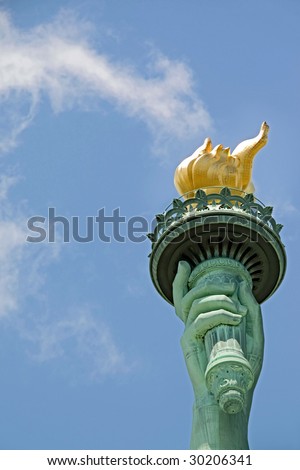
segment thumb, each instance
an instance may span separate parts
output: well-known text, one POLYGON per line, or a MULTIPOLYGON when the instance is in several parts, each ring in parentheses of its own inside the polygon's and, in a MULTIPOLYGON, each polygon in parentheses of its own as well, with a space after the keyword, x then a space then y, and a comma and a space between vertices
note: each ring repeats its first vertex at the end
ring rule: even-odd
POLYGON ((185 322, 185 318, 183 318, 181 306, 181 302, 183 298, 188 292, 188 280, 191 273, 191 268, 188 262, 184 261, 180 261, 178 264, 177 274, 176 275, 173 282, 173 300, 177 316, 178 315, 185 322))
POLYGON ((239 286, 238 292, 238 296, 240 303, 244 306, 248 308, 253 301, 253 296, 252 291, 249 285, 246 281, 242 281, 239 286))
POLYGON ((242 281, 239 286, 238 293, 239 300, 241 304, 247 308, 248 312, 247 319, 248 317, 247 322, 249 324, 253 322, 257 319, 259 311, 260 311, 260 307, 256 300, 254 295, 253 294, 251 287, 248 282, 244 281, 242 281))

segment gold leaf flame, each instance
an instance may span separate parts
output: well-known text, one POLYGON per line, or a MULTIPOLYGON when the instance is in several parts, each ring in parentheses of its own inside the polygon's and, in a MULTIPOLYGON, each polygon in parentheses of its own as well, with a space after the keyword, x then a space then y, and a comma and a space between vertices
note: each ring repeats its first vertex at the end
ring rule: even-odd
POLYGON ((187 198, 192 197, 197 189, 202 188, 208 193, 217 191, 208 188, 211 187, 229 187, 238 191, 253 192, 253 186, 251 182, 253 159, 260 149, 267 144, 269 127, 264 121, 257 136, 242 142, 230 154, 230 148, 219 145, 213 148, 210 138, 206 138, 202 146, 197 149, 191 156, 182 161, 176 169, 174 179, 174 183, 179 194, 187 198))

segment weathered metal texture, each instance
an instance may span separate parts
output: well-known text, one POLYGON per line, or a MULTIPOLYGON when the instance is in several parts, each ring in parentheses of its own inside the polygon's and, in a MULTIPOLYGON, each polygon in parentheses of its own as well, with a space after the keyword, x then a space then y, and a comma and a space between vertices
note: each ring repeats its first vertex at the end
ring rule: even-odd
POLYGON ((174 200, 165 212, 156 216, 157 225, 152 233, 148 235, 152 243, 152 252, 150 256, 150 270, 153 283, 163 298, 174 305, 177 316, 183 321, 185 326, 181 344, 195 396, 191 442, 191 449, 248 449, 248 423, 254 389, 259 377, 263 361, 264 343, 263 325, 260 304, 274 293, 284 277, 286 266, 286 253, 280 237, 282 225, 277 223, 272 215, 272 207, 266 207, 252 195, 250 188, 253 157, 266 144, 269 127, 264 122, 259 133, 255 138, 242 142, 230 155, 230 149, 219 145, 213 149, 209 139, 176 169, 174 184, 182 197, 174 200))
POLYGON ((175 199, 172 205, 162 214, 156 215, 157 223, 154 232, 148 235, 152 243, 152 252, 150 256, 150 269, 152 280, 157 290, 168 302, 173 303, 172 290, 172 284, 177 271, 178 261, 183 260, 188 261, 192 268, 196 266, 203 261, 216 257, 225 257, 237 260, 245 266, 252 278, 253 292, 257 301, 261 303, 273 294, 280 284, 284 276, 286 267, 286 259, 285 250, 280 238, 281 224, 277 224, 272 215, 272 207, 266 207, 251 194, 237 195, 232 193, 228 187, 207 195, 203 190, 198 190, 193 198, 185 200, 175 199))

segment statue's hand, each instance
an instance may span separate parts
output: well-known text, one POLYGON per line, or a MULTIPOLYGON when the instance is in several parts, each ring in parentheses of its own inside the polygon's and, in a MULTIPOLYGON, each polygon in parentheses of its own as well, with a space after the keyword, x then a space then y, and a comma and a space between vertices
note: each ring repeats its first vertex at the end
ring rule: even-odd
MULTIPOLYGON (((236 294, 238 287, 235 283, 225 283, 209 282, 204 285, 195 287, 189 291, 187 283, 191 270, 187 262, 181 261, 178 266, 178 271, 173 283, 173 297, 177 315, 185 322, 185 329, 181 342, 188 370, 193 386, 196 397, 204 404, 214 403, 214 398, 207 390, 204 377, 207 361, 203 338, 206 332, 210 329, 221 324, 238 325, 243 317, 247 312, 247 307, 241 304, 236 294)), ((245 300, 246 293, 243 299, 245 300)))

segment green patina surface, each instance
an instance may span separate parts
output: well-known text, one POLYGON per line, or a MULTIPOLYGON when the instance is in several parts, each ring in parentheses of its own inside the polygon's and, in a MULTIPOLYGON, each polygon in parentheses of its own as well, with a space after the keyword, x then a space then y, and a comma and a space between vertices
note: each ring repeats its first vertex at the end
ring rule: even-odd
POLYGON ((152 242, 152 252, 150 258, 150 270, 153 283, 160 294, 175 307, 176 313, 185 325, 181 343, 189 375, 192 383, 195 396, 191 445, 192 449, 248 449, 248 423, 254 389, 260 374, 263 360, 264 338, 260 303, 273 294, 280 284, 284 276, 286 265, 285 251, 279 235, 282 225, 276 223, 272 215, 272 207, 266 207, 251 195, 235 195, 226 187, 219 192, 208 194, 199 189, 194 197, 186 200, 176 199, 164 213, 156 216, 157 226, 149 237, 152 242))
POLYGON ((190 265, 183 261, 179 263, 178 270, 173 283, 173 294, 176 313, 186 325, 181 341, 183 351, 188 371, 193 387, 195 398, 193 413, 193 422, 191 444, 191 449, 248 449, 248 423, 254 388, 260 373, 263 357, 264 340, 261 309, 252 293, 251 278, 243 275, 242 268, 238 268, 229 260, 223 259, 230 262, 212 266, 198 277, 194 287, 189 288, 189 281, 192 275, 190 265))
POLYGON ((225 187, 218 193, 214 193, 207 195, 204 191, 200 189, 196 191, 195 197, 184 200, 181 198, 173 200, 171 207, 169 206, 164 213, 156 214, 156 226, 153 233, 149 233, 148 237, 154 245, 175 221, 182 221, 182 218, 193 213, 198 213, 201 211, 220 209, 231 209, 243 212, 254 216, 274 230, 278 236, 282 228, 282 224, 277 224, 275 220, 272 216, 273 208, 269 206, 265 206, 251 194, 245 194, 244 196, 232 194, 230 189, 225 187))

